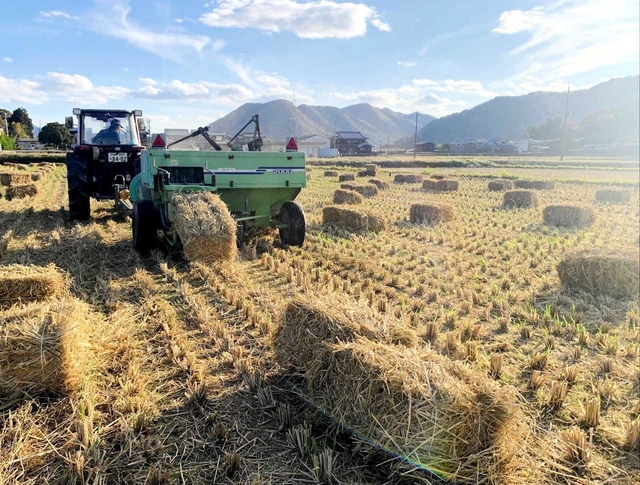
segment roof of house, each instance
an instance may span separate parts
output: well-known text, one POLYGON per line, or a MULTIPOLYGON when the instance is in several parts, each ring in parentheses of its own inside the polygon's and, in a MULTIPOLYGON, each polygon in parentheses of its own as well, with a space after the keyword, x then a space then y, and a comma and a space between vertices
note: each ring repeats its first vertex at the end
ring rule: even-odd
POLYGON ((362 148, 366 146, 372 147, 374 146, 370 144, 365 142, 365 143, 360 144, 356 147, 361 148, 362 148))
POLYGON ((358 131, 337 131, 336 134, 338 137, 347 139, 347 138, 351 139, 355 138, 368 139, 358 131))

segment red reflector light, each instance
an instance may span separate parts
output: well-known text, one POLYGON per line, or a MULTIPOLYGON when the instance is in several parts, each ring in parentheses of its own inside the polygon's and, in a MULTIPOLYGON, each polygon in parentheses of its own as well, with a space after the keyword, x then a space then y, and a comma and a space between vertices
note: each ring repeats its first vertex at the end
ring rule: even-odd
POLYGON ((291 137, 288 142, 286 146, 286 151, 298 151, 297 143, 293 137, 291 137))
POLYGON ((90 150, 92 148, 89 146, 85 145, 82 145, 78 146, 78 149, 82 151, 90 150))
POLYGON ((166 145, 164 140, 160 134, 158 134, 155 138, 152 144, 152 148, 165 148, 166 145))

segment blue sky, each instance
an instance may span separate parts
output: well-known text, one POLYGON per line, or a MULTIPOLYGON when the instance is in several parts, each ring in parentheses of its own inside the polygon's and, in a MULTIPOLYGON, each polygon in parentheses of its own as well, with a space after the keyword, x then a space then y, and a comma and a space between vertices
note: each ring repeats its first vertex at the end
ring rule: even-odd
POLYGON ((538 90, 565 90, 568 82, 575 88, 589 87, 609 78, 639 74, 639 0, 560 0, 551 2, 535 0, 477 2, 457 0, 433 1, 250 0, 177 1, 119 0, 16 1, 0 16, 0 107, 13 110, 20 105, 28 110, 36 125, 62 120, 75 107, 120 107, 143 110, 155 131, 165 128, 193 128, 215 120, 244 103, 285 98, 296 103, 341 106, 363 102, 408 113, 417 110, 437 117, 468 108, 499 95, 518 95, 538 90))

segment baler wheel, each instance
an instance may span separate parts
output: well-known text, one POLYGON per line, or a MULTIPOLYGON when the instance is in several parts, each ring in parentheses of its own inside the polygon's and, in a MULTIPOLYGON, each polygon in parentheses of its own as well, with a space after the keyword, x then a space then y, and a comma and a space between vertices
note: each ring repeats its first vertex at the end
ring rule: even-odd
POLYGON ((133 245, 136 250, 142 252, 153 248, 157 242, 157 237, 156 214, 154 205, 152 201, 141 199, 134 204, 132 218, 133 245))
POLYGON ((279 231, 281 241, 285 244, 293 246, 302 246, 304 242, 306 226, 304 213, 302 208, 297 202, 289 201, 283 204, 281 208, 279 222, 282 224, 287 224, 288 228, 280 228, 279 231))

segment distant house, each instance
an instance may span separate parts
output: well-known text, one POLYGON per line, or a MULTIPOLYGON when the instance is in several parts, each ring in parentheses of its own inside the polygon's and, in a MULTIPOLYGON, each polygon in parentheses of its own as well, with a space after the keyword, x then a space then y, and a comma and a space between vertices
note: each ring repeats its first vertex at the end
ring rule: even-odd
MULTIPOLYGON (((329 138, 319 135, 313 135, 302 138, 294 137, 298 147, 298 151, 304 153, 308 157, 318 157, 321 149, 330 147, 331 140, 329 138)), ((286 146, 288 139, 277 141, 264 138, 264 145, 262 151, 277 152, 286 150, 286 146)))
POLYGON ((39 150, 44 149, 44 144, 40 143, 37 139, 18 139, 16 142, 16 148, 20 150, 39 150))
POLYGON ((518 152, 517 146, 503 138, 493 138, 478 146, 477 151, 478 153, 487 154, 499 154, 514 153, 518 152))
POLYGON ((416 152, 434 152, 436 147, 435 143, 429 142, 421 142, 423 143, 418 143, 416 146, 416 152))
POLYGON ((340 155, 346 156, 349 155, 371 155, 372 145, 367 142, 367 138, 358 131, 338 131, 331 139, 331 148, 337 148, 340 155))

